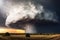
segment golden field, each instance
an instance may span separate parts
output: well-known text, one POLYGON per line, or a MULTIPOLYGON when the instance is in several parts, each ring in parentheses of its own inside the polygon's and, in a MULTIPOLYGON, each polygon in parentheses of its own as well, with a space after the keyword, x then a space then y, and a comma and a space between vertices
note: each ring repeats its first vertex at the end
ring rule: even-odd
POLYGON ((0 35, 0 40, 28 40, 26 39, 33 40, 60 40, 60 34, 52 34, 46 35, 48 34, 44 35, 36 34, 31 35, 30 33, 30 37, 26 37, 26 35, 25 34, 21 34, 19 35, 14 35, 6 36, 0 35))
POLYGON ((19 29, 6 28, 0 28, 0 40, 28 40, 26 39, 31 40, 60 40, 60 34, 30 34, 30 37, 26 37, 25 32, 25 30, 19 29), (10 34, 10 36, 4 36, 6 32, 9 32, 10 34))

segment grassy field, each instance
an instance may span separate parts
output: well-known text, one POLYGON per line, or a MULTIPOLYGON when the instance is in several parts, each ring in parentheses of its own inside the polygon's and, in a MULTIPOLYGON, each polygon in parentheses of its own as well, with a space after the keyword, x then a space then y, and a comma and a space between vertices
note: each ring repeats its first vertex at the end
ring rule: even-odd
POLYGON ((31 40, 60 40, 60 34, 52 34, 46 35, 48 34, 43 35, 42 33, 42 35, 38 34, 33 34, 35 35, 31 34, 30 37, 25 37, 25 35, 23 34, 19 34, 21 35, 12 35, 8 36, 0 35, 0 40, 28 40, 26 39, 31 40))

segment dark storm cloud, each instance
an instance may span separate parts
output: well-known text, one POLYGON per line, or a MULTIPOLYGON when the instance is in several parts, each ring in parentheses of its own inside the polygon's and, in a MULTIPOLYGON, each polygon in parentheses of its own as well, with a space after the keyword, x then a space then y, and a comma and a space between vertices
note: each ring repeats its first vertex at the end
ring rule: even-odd
POLYGON ((37 3, 43 5, 44 8, 48 10, 53 11, 55 10, 55 6, 53 2, 55 1, 49 0, 34 0, 37 2, 36 5, 37 3))
MULTIPOLYGON (((59 23, 58 24, 48 25, 45 27, 46 26, 42 27, 41 28, 41 29, 45 29, 47 33, 48 32, 51 33, 49 32, 56 33, 60 33, 59 31, 60 29, 60 0, 51 0, 48 5, 48 3, 47 2, 47 7, 45 4, 46 8, 52 11, 55 11, 58 17, 59 23)), ((44 30, 43 31, 44 33, 44 30)))
MULTIPOLYGON (((58 20, 60 20, 60 0, 34 0, 38 3, 35 4, 39 4, 39 2, 42 6, 43 4, 44 9, 47 10, 51 11, 56 12, 57 16, 58 16, 58 20)), ((48 33, 60 33, 59 31, 60 29, 60 21, 57 23, 48 23, 50 22, 46 23, 41 23, 43 24, 39 23, 41 24, 36 23, 36 25, 37 27, 36 26, 37 30, 41 30, 37 32, 48 33)))
MULTIPOLYGON (((59 5, 57 5, 57 4, 60 4, 54 0, 52 1, 52 0, 34 0, 32 1, 32 0, 29 0, 37 6, 37 5, 40 5, 40 4, 43 5, 44 9, 46 12, 48 9, 49 11, 56 12, 57 14, 60 17, 60 14, 59 13, 60 13, 59 9, 60 10, 59 7, 58 7, 59 5), (55 5, 56 4, 56 5, 55 5)), ((46 33, 52 33, 53 32, 53 33, 60 33, 59 29, 60 30, 60 25, 57 23, 54 24, 54 23, 46 23, 46 24, 43 23, 42 24, 40 23, 39 25, 38 23, 35 23, 36 28, 38 30, 38 34, 39 32, 43 32, 43 33, 46 32, 46 33), (52 25, 53 24, 53 25, 52 25)), ((0 13, 0 25, 5 25, 5 18, 3 18, 2 13, 0 13)), ((23 0, 13 0, 12 2, 15 2, 16 3, 16 2, 19 2, 23 0)), ((15 26, 12 27, 17 27, 16 25, 18 25, 16 24, 16 25, 14 24, 15 26)), ((28 0, 24 0, 24 1, 28 1, 28 0)), ((2 11, 3 12, 3 11, 2 11)), ((19 27, 18 28, 19 28, 19 27)))
POLYGON ((5 17, 4 19, 0 10, 0 26, 5 26, 5 17))

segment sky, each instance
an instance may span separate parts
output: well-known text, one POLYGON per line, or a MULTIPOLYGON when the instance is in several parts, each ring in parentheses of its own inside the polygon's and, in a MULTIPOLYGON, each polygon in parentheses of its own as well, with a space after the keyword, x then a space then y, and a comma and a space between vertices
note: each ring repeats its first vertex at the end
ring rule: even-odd
MULTIPOLYGON (((60 33, 59 31, 60 31, 60 0, 51 0, 50 4, 47 3, 47 5, 46 8, 53 11, 55 11, 58 17, 59 23, 58 24, 52 24, 52 25, 49 25, 45 27, 45 26, 44 27, 41 27, 41 30, 43 29, 45 29, 45 32, 49 32, 49 33, 52 32, 52 33, 60 33), (49 30, 49 31, 48 30, 49 30)), ((44 31, 44 30, 43 31, 44 31)), ((42 31, 41 31, 42 32, 42 31)))
MULTIPOLYGON (((59 22, 57 23, 59 24, 53 24, 49 25, 51 24, 47 25, 48 24, 44 25, 43 24, 40 26, 43 26, 37 29, 40 30, 42 33, 46 33, 44 32, 49 33, 60 33, 59 30, 60 32, 60 0, 51 0, 47 3, 48 2, 42 4, 44 5, 46 9, 53 11, 55 11, 58 17, 59 22), (41 31, 41 30, 42 30, 43 31, 41 31)), ((42 0, 42 1, 43 1, 44 0, 42 0)))
MULTIPOLYGON (((33 0, 39 4, 40 2, 41 6, 42 4, 45 10, 49 10, 53 12, 56 12, 58 18, 58 22, 56 23, 51 23, 53 22, 49 23, 39 23, 41 24, 37 23, 36 24, 35 26, 38 26, 36 27, 38 31, 38 33, 60 33, 60 17, 59 19, 60 15, 60 1, 58 0, 33 0)), ((1 11, 0 14, 0 26, 5 26, 5 20, 7 19, 3 18, 2 14, 1 16, 1 11)), ((36 4, 36 3, 35 2, 35 4, 36 4)))

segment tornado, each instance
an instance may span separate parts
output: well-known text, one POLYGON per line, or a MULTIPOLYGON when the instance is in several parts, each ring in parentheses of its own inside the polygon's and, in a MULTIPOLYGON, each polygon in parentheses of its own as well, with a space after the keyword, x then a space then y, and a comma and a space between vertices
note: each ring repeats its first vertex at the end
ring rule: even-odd
POLYGON ((35 3, 37 3, 33 0, 0 0, 1 3, 0 6, 1 11, 4 11, 2 13, 3 15, 6 19, 5 24, 7 27, 11 27, 12 26, 14 28, 20 28, 21 30, 21 28, 26 30, 26 33, 37 33, 36 28, 34 24, 35 24, 37 20, 44 20, 55 21, 53 22, 57 21, 57 17, 55 12, 52 12, 48 10, 49 11, 45 11, 43 5, 39 4, 36 5, 35 3), (2 10, 2 8, 3 8, 3 9, 2 10))

